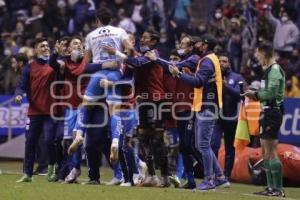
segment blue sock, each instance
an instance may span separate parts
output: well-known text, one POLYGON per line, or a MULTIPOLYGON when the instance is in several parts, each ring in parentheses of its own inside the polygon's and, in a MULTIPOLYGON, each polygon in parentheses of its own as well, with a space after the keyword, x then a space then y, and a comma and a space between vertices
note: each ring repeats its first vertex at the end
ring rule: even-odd
POLYGON ((75 153, 75 154, 72 155, 72 161, 71 161, 73 168, 80 169, 81 162, 82 158, 81 155, 82 157, 82 145, 80 146, 79 147, 75 153))
POLYGON ((78 109, 78 115, 75 127, 76 127, 78 131, 84 135, 85 132, 88 124, 89 122, 90 112, 87 106, 83 106, 78 109))
POLYGON ((123 176, 122 175, 121 167, 120 166, 119 162, 117 162, 117 163, 113 165, 114 177, 120 180, 121 180, 123 176))
POLYGON ((112 140, 113 142, 115 141, 119 141, 120 135, 121 135, 122 127, 122 123, 121 118, 119 113, 112 115, 110 120, 111 132, 112 136, 112 140))
POLYGON ((176 174, 178 178, 183 178, 184 174, 184 169, 182 156, 183 155, 179 154, 177 160, 177 165, 176 174))

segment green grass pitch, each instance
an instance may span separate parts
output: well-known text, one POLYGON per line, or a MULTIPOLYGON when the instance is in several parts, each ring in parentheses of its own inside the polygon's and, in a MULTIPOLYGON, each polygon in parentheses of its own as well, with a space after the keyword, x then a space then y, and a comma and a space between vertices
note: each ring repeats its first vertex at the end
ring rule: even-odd
MULTIPOLYGON (((22 166, 22 162, 8 162, 0 161, 0 168, 2 172, 0 176, 0 200, 178 200, 238 200, 236 199, 246 200, 281 199, 256 196, 252 195, 252 193, 262 189, 262 187, 242 184, 232 184, 231 188, 227 189, 217 189, 216 191, 206 192, 194 192, 187 190, 174 189, 173 187, 167 188, 154 188, 136 187, 124 188, 126 187, 100 185, 96 186, 91 185, 71 184, 72 185, 53 183, 48 183, 45 176, 34 176, 34 181, 31 183, 16 183, 15 181, 21 177, 22 166)), ((287 196, 286 200, 300 200, 300 188, 285 188, 287 196)), ((112 172, 110 169, 105 168, 101 170, 101 182, 107 181, 111 178, 112 172)), ((87 171, 84 167, 80 182, 87 181, 87 171)))

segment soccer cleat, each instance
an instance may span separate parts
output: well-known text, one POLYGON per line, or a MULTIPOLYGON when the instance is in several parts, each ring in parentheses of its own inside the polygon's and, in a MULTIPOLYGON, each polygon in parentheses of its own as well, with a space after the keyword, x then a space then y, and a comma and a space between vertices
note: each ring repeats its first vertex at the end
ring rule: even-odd
POLYGON ((66 178, 65 177, 65 182, 68 183, 72 183, 76 182, 77 178, 81 175, 81 171, 79 169, 73 168, 66 178))
POLYGON ((140 186, 145 187, 158 187, 160 186, 160 182, 159 178, 155 175, 153 176, 149 176, 145 178, 145 181, 140 184, 140 186))
POLYGON ((160 183, 159 187, 170 187, 171 184, 169 180, 168 176, 163 176, 160 181, 160 183))
POLYGON ((178 188, 183 189, 190 189, 191 190, 196 188, 196 183, 191 183, 187 181, 178 188))
POLYGON ((58 178, 57 183, 64 184, 65 182, 65 180, 63 179, 59 179, 58 178))
POLYGON ((216 187, 225 188, 229 188, 230 186, 230 182, 225 178, 216 178, 215 181, 216 182, 214 182, 216 187))
POLYGON ((86 182, 81 183, 83 184, 81 185, 99 185, 100 183, 100 181, 96 180, 90 180, 86 182))
POLYGON ((83 144, 84 138, 79 134, 78 133, 72 143, 68 149, 68 154, 71 155, 75 153, 79 147, 79 146, 83 144))
POLYGON ((122 182, 123 181, 115 177, 114 177, 107 183, 105 184, 110 186, 114 185, 120 185, 122 182))
POLYGON ((203 182, 199 184, 196 189, 202 191, 216 190, 215 189, 215 183, 214 185, 213 181, 209 181, 205 180, 203 181, 201 181, 203 182))
POLYGON ((142 175, 140 174, 133 174, 133 181, 134 185, 138 185, 142 183, 144 179, 142 175))
POLYGON ((54 165, 48 165, 48 170, 47 179, 50 183, 50 180, 53 175, 55 167, 54 165))
POLYGON ((58 178, 56 174, 56 169, 55 165, 48 165, 48 171, 47 178, 48 182, 53 182, 57 181, 58 178))
POLYGON ((139 171, 142 176, 143 179, 147 178, 146 177, 146 175, 148 168, 145 162, 144 162, 140 160, 139 163, 139 171))
POLYGON ((133 185, 129 182, 124 182, 120 184, 120 186, 125 187, 131 187, 133 185))
POLYGON ((180 180, 179 179, 176 175, 171 175, 173 176, 169 176, 169 181, 170 179, 171 184, 173 184, 175 188, 179 188, 181 184, 180 180))
POLYGON ((32 177, 27 175, 28 174, 24 174, 21 178, 22 179, 17 180, 16 183, 32 182, 32 177))
POLYGON ((257 192, 255 192, 252 194, 265 196, 270 196, 271 192, 272 194, 273 192, 272 188, 267 188, 269 187, 265 188, 263 191, 257 192))
POLYGON ((286 197, 285 192, 283 190, 273 189, 272 192, 270 192, 268 196, 279 197, 284 197, 282 198, 286 197))

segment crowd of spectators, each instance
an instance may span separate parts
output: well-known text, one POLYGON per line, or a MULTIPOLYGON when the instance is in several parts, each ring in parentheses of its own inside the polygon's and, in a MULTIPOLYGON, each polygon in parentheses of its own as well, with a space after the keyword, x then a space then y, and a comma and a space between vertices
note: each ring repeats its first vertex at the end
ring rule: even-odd
POLYGON ((232 68, 243 75, 248 84, 260 79, 262 71, 254 56, 254 50, 258 42, 265 40, 272 41, 278 55, 278 61, 285 70, 287 77, 287 87, 286 96, 295 97, 300 97, 299 81, 300 77, 300 58, 299 54, 300 44, 299 36, 300 20, 300 0, 177 0, 46 0, 0 0, 0 94, 12 94, 21 70, 13 63, 17 60, 15 54, 24 53, 30 61, 34 55, 32 44, 33 40, 38 37, 47 37, 52 47, 59 38, 66 35, 79 35, 85 37, 87 33, 96 27, 94 15, 96 9, 104 6, 110 8, 114 15, 113 25, 119 26, 139 37, 143 31, 151 26, 158 30, 161 35, 158 48, 163 58, 167 58, 171 50, 175 48, 182 36, 186 34, 200 36, 206 33, 211 33, 217 38, 218 44, 215 49, 216 53, 226 51, 231 57, 232 68), (208 13, 210 17, 202 18, 195 17, 198 12, 206 12, 201 10, 202 4, 208 4, 213 5, 213 13, 208 13))

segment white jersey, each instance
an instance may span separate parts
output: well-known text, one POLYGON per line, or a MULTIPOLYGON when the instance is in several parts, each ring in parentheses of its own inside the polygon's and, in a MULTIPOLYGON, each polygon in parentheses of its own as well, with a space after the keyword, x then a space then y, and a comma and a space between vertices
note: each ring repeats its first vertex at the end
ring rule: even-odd
POLYGON ((86 50, 90 50, 92 53, 93 63, 103 63, 104 61, 113 60, 117 60, 117 58, 115 55, 111 55, 101 47, 104 46, 109 46, 113 47, 117 50, 122 52, 123 50, 123 41, 129 37, 124 29, 108 25, 109 26, 100 27, 89 33, 86 37, 86 42, 85 46, 86 50))

